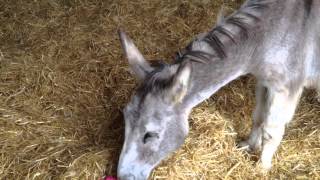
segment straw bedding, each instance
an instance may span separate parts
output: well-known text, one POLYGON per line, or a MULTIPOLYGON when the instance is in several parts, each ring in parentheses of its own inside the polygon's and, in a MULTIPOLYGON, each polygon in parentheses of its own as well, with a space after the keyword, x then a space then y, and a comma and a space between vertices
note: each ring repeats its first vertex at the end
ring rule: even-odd
MULTIPOLYGON (((213 25, 218 11, 223 4, 228 12, 240 6, 242 0, 214 0, 173 1, 152 0, 148 1, 104 0, 36 0, 32 1, 14 0, 0 0, 0 179, 97 179, 105 174, 116 175, 117 162, 123 141, 124 127, 121 110, 131 95, 136 83, 129 73, 127 63, 122 53, 116 31, 119 26, 125 29, 148 59, 170 59, 175 51, 184 46, 197 34, 207 30, 213 25)), ((244 77, 223 88, 217 94, 194 109, 190 118, 190 134, 183 147, 160 164, 151 175, 150 179, 308 179, 320 179, 320 105, 315 99, 315 93, 309 90, 302 98, 293 122, 289 126, 283 141, 275 157, 273 170, 266 175, 260 174, 255 166, 257 156, 248 154, 236 148, 236 142, 248 134, 251 122, 250 118, 254 103, 254 88, 255 80, 251 77, 244 77)))

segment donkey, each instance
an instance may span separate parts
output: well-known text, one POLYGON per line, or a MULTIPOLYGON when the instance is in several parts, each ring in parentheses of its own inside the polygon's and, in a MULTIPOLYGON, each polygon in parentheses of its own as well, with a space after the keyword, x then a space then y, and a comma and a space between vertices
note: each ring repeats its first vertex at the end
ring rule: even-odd
POLYGON ((251 74, 257 78, 256 93, 256 105, 253 115, 253 125, 249 137, 238 145, 249 151, 261 151, 261 156, 258 165, 265 170, 269 170, 272 165, 272 158, 283 137, 285 126, 292 118, 301 95, 304 88, 314 88, 320 90, 320 59, 316 58, 320 56, 320 21, 317 17, 320 13, 320 0, 247 0, 237 11, 225 18, 220 17, 215 27, 209 31, 198 36, 185 48, 180 52, 173 63, 152 67, 144 58, 132 41, 123 31, 119 31, 122 46, 133 73, 141 83, 130 101, 123 110, 125 122, 125 139, 118 166, 118 177, 122 180, 139 180, 147 179, 153 168, 170 153, 178 149, 183 143, 188 133, 188 117, 191 109, 209 97, 218 90, 233 80, 243 75, 251 74))

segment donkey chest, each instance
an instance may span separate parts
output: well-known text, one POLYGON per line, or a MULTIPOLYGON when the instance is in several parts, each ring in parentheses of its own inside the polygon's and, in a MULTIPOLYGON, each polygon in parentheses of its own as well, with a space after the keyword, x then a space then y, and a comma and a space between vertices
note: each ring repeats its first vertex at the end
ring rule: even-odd
MULTIPOLYGON (((303 51, 304 57, 305 71, 304 71, 306 75, 304 86, 308 88, 318 88, 320 91, 320 57, 319 59, 320 53, 320 31, 319 29, 320 25, 320 21, 316 17, 318 16, 311 16, 314 17, 310 19, 309 22, 306 26, 306 32, 304 38, 304 42, 305 40, 303 51)), ((319 8, 320 6, 316 7, 318 8, 313 8, 315 14, 318 14, 320 9, 319 8)))
POLYGON ((306 75, 305 86, 309 88, 316 88, 320 89, 320 60, 319 55, 320 49, 317 45, 316 42, 310 42, 306 47, 305 56, 306 54, 305 63, 305 71, 306 75))
POLYGON ((290 59, 290 57, 286 55, 287 52, 282 52, 285 54, 280 55, 275 54, 275 56, 271 59, 265 60, 267 61, 262 62, 256 70, 254 75, 255 75, 260 83, 267 87, 280 90, 286 89, 293 88, 303 85, 303 82, 305 78, 303 61, 300 60, 302 59, 290 59))
POLYGON ((258 78, 260 80, 267 86, 279 87, 279 88, 291 86, 303 86, 309 88, 316 88, 320 90, 320 65, 319 52, 316 48, 315 44, 310 43, 306 46, 305 51, 297 49, 298 53, 294 52, 295 56, 291 56, 292 52, 286 49, 279 49, 276 53, 276 51, 268 53, 264 61, 260 65, 257 69, 255 74, 258 78))

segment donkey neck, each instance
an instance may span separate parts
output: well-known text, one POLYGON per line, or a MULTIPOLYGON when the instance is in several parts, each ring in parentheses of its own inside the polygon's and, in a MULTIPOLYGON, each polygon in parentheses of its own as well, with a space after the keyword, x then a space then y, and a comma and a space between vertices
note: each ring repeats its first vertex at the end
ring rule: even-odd
MULTIPOLYGON (((252 60, 257 47, 261 39, 257 34, 262 31, 261 23, 263 14, 270 4, 266 3, 266 1, 251 1, 249 0, 237 11, 225 19, 209 32, 198 37, 186 48, 186 54, 189 51, 203 52, 204 55, 214 55, 211 57, 205 59, 207 59, 206 63, 202 63, 197 62, 192 62, 193 68, 191 83, 190 88, 185 98, 182 106, 190 109, 208 98, 219 89, 240 76, 249 73, 255 64, 252 60)), ((198 55, 197 59, 201 59, 202 55, 198 55)))
POLYGON ((223 61, 225 62, 218 62, 215 64, 207 64, 193 63, 193 69, 192 76, 190 84, 190 88, 183 102, 183 106, 188 109, 191 109, 208 98, 217 91, 224 86, 233 80, 239 77, 248 73, 247 69, 247 65, 245 65, 241 62, 223 61))

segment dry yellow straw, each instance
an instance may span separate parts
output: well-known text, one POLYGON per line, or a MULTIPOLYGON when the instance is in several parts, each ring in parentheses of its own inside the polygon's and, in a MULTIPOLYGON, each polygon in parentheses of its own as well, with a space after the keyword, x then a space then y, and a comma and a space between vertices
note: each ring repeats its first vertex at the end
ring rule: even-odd
MULTIPOLYGON (((3 0, 0 3, 0 179, 98 179, 106 174, 115 176, 118 158, 123 141, 124 126, 121 111, 131 95, 136 83, 129 73, 127 63, 122 54, 116 31, 121 26, 128 33, 148 59, 170 59, 176 50, 185 46, 196 34, 209 30, 213 25, 220 7, 224 4, 227 13, 240 6, 242 0, 194 0, 190 1, 136 0, 131 1, 123 0, 70 1, 60 0, 9 1, 3 0)), ((254 78, 245 76, 224 88, 211 98, 193 110, 190 120, 190 134, 182 148, 160 164, 151 175, 152 179, 320 179, 320 104, 315 100, 313 92, 305 93, 302 99, 294 120, 287 129, 285 137, 275 157, 273 170, 265 176, 258 173, 254 163, 258 156, 248 154, 236 148, 236 142, 248 134, 251 122, 251 115, 254 105, 254 78)))

